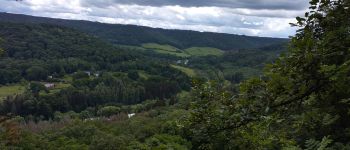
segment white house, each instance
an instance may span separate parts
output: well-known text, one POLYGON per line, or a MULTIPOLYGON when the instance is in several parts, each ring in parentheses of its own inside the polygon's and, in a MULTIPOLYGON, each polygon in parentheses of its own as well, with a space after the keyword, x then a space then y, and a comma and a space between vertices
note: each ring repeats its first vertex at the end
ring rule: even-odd
POLYGON ((85 73, 89 76, 91 76, 91 72, 89 71, 85 71, 85 73))
POLYGON ((43 85, 47 88, 54 88, 55 86, 55 84, 53 83, 46 83, 43 85))
POLYGON ((132 114, 128 114, 128 118, 130 118, 136 115, 134 114, 136 113, 130 113, 132 114))

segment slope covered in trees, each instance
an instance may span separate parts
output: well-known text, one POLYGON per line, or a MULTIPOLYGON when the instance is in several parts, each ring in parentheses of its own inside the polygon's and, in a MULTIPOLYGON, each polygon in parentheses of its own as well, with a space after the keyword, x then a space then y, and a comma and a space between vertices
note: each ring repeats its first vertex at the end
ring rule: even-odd
POLYGON ((73 28, 92 34, 116 44, 131 45, 135 45, 139 46, 145 43, 149 43, 168 44, 183 49, 194 47, 212 47, 224 50, 235 50, 245 48, 258 48, 271 45, 285 43, 287 39, 274 38, 254 37, 239 35, 216 33, 176 30, 169 30, 145 27, 140 26, 111 24, 105 24, 96 22, 82 21, 71 20, 55 19, 14 14, 4 13, 0 13, 0 21, 3 22, 32 23, 45 23, 64 26, 73 28))
POLYGON ((349 149, 350 134, 349 103, 350 93, 349 89, 350 57, 349 53, 350 47, 350 18, 349 1, 345 0, 311 0, 311 11, 306 13, 304 17, 298 17, 295 25, 301 28, 292 39, 289 52, 277 59, 275 63, 267 66, 264 75, 260 78, 253 78, 240 84, 240 95, 233 96, 230 92, 223 90, 217 90, 214 83, 207 83, 195 87, 195 97, 189 121, 189 130, 194 146, 203 149, 323 149, 349 149))
MULTIPOLYGON (((209 81, 209 76, 192 79, 192 88, 189 89, 189 78, 184 73, 171 67, 179 57, 165 55, 134 49, 138 53, 121 62, 111 63, 107 60, 94 61, 88 57, 73 56, 77 59, 90 63, 101 72, 101 77, 91 77, 79 69, 73 74, 62 73, 70 77, 59 78, 67 81, 72 85, 56 93, 49 89, 45 89, 39 82, 32 82, 24 94, 7 97, 1 104, 0 129, 0 147, 6 149, 157 149, 236 149, 341 150, 350 148, 350 123, 349 119, 350 77, 350 3, 346 0, 311 0, 310 11, 303 17, 298 17, 295 25, 301 28, 291 40, 288 52, 266 66, 263 75, 240 82, 242 74, 232 74, 224 78, 232 80, 231 84, 221 80, 209 81), (105 68, 94 62, 100 62, 117 67, 105 68), (135 101, 138 94, 148 98, 141 101, 135 101)), ((232 65, 243 67, 262 66, 259 61, 270 62, 275 51, 269 46, 258 50, 232 51, 221 56, 211 56, 190 58, 193 64, 174 68, 198 68, 202 70, 213 68, 220 70, 232 65), (248 57, 255 54, 263 57, 248 57)), ((20 55, 29 57, 17 57, 7 54, 10 50, 5 49, 5 58, 0 59, 7 65, 14 65, 4 71, 16 68, 20 77, 25 74, 45 71, 52 64, 38 55, 20 55), (32 68, 26 70, 24 63, 42 64, 41 68, 32 68)), ((17 27, 19 31, 26 30, 20 28, 35 28, 25 33, 35 33, 48 25, 28 25, 18 24, 9 27, 17 27)), ((107 52, 124 51, 105 43, 107 52)), ((72 30, 58 27, 71 35, 82 33, 72 30)), ((4 42, 1 46, 8 47, 5 42, 16 38, 2 37, 4 42)), ((55 31, 57 27, 53 26, 38 33, 55 31)), ((14 37, 23 37, 22 33, 16 33, 14 37)), ((219 71, 213 71, 216 77, 220 76, 219 71)), ((86 44, 72 44, 79 47, 86 44)), ((41 47, 46 44, 34 44, 41 47)), ((31 47, 27 53, 31 54, 31 47)))
POLYGON ((0 23, 0 36, 3 37, 2 46, 5 50, 0 61, 0 83, 2 87, 8 84, 21 84, 25 90, 24 94, 10 95, 1 98, 1 107, 0 112, 4 115, 9 113, 22 116, 33 115, 37 117, 51 118, 55 111, 66 112, 72 110, 79 112, 84 110, 89 107, 93 107, 107 103, 130 104, 134 104, 139 103, 148 99, 164 99, 172 97, 182 90, 189 90, 190 81, 187 75, 176 69, 170 67, 168 63, 160 58, 144 55, 135 51, 131 51, 119 49, 108 43, 89 35, 69 28, 45 24, 32 24, 0 23), (138 77, 140 69, 149 76, 147 79, 138 77), (58 87, 50 87, 50 83, 52 85, 58 87))

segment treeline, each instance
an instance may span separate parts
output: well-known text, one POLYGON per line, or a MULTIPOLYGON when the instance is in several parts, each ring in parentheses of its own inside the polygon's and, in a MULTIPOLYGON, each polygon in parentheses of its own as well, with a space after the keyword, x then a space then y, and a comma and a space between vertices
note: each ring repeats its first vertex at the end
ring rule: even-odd
POLYGON ((81 76, 74 79, 71 87, 63 89, 57 93, 50 93, 42 84, 35 82, 31 82, 26 92, 23 94, 12 96, 8 96, 0 105, 0 109, 1 115, 11 114, 15 115, 26 116, 32 115, 38 117, 42 116, 46 119, 52 118, 55 112, 66 112, 71 111, 80 112, 90 107, 95 107, 106 104, 122 104, 127 105, 140 103, 148 99, 158 99, 162 100, 167 99, 172 99, 179 92, 183 90, 189 90, 189 80, 181 81, 183 84, 175 80, 184 80, 179 78, 172 80, 170 80, 163 77, 156 77, 146 80, 135 81, 125 76, 117 75, 113 75, 109 73, 103 73, 101 77, 92 79, 87 76, 81 76))
POLYGON ((148 111, 141 111, 129 119, 125 111, 129 108, 116 106, 110 106, 102 107, 98 109, 90 108, 83 112, 79 113, 72 112, 64 113, 56 113, 53 121, 38 121, 28 120, 18 117, 15 119, 21 124, 12 124, 8 122, 8 129, 19 134, 13 134, 10 132, 0 131, 0 141, 0 147, 6 148, 46 149, 52 150, 59 149, 81 149, 85 150, 92 149, 124 150, 143 149, 191 149, 192 145, 191 142, 179 135, 180 132, 175 121, 170 121, 183 117, 187 113, 183 110, 175 107, 173 108, 163 107, 166 105, 158 105, 155 101, 152 101, 141 104, 129 106, 132 109, 138 109, 142 107, 148 107, 153 109, 142 109, 148 111), (114 115, 109 116, 110 113, 114 115))

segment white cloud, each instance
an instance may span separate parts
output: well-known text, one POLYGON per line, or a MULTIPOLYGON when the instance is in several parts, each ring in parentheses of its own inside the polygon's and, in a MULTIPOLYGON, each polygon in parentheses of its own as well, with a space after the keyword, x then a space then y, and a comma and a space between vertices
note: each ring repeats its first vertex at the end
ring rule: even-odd
POLYGON ((173 29, 180 29, 228 33, 250 35, 257 36, 280 37, 287 37, 294 34, 295 30, 289 26, 289 22, 294 22, 294 17, 302 14, 303 11, 278 9, 263 9, 241 8, 233 8, 212 6, 192 7, 185 7, 180 5, 164 6, 150 6, 131 4, 107 3, 110 4, 101 6, 97 5, 84 5, 85 0, 25 0, 21 2, 7 0, 1 4, 0 11, 15 13, 19 13, 39 16, 59 18, 97 21, 101 22, 110 23, 131 24, 154 27, 173 29))

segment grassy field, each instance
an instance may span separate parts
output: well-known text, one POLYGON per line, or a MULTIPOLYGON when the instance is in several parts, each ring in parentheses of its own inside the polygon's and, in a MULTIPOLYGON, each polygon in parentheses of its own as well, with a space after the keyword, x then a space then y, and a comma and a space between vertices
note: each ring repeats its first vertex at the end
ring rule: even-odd
POLYGON ((206 47, 193 47, 183 50, 182 50, 170 45, 163 45, 155 43, 146 43, 141 45, 143 46, 138 48, 141 49, 148 50, 152 50, 158 53, 167 54, 176 56, 181 57, 186 57, 197 56, 201 57, 202 56, 206 56, 210 55, 219 56, 223 55, 224 52, 221 50, 216 48, 206 47))
POLYGON ((214 48, 206 47, 190 47, 192 48, 185 49, 185 52, 190 55, 195 56, 205 56, 212 55, 219 56, 223 55, 224 52, 222 50, 214 48))
POLYGON ((49 91, 52 93, 57 93, 63 89, 69 87, 70 85, 71 84, 63 83, 55 83, 55 87, 49 91))
POLYGON ((189 68, 175 65, 172 65, 170 66, 181 71, 188 75, 188 76, 192 77, 196 76, 196 74, 194 70, 189 68))
POLYGON ((177 52, 181 51, 181 50, 177 48, 170 45, 162 45, 154 43, 145 43, 147 44, 142 44, 142 47, 148 49, 152 49, 166 51, 173 52, 177 52))
POLYGON ((185 53, 181 50, 175 47, 168 45, 162 45, 154 43, 145 43, 147 44, 143 44, 142 47, 147 49, 154 50, 154 51, 159 53, 172 55, 180 57, 189 57, 190 55, 185 53))
POLYGON ((115 47, 123 49, 132 50, 146 50, 146 48, 137 46, 123 45, 114 45, 115 47))
POLYGON ((139 76, 142 78, 147 80, 150 76, 150 75, 143 71, 138 71, 139 76))
POLYGON ((156 51, 156 52, 164 54, 174 55, 180 57, 190 57, 190 55, 183 52, 174 52, 159 50, 158 49, 154 51, 156 51))
POLYGON ((231 74, 239 72, 243 73, 244 77, 246 78, 259 77, 259 76, 262 72, 262 70, 257 68, 247 67, 232 66, 228 67, 225 66, 225 69, 223 71, 228 74, 231 74))
POLYGON ((20 85, 11 85, 9 86, 1 86, 0 89, 0 100, 6 97, 11 95, 20 94, 24 92, 25 91, 25 87, 20 85))

